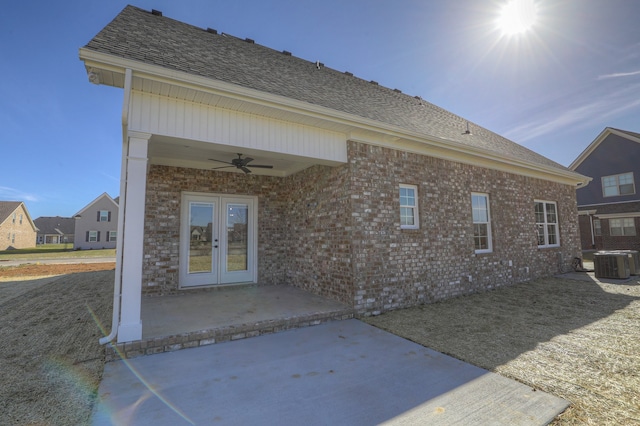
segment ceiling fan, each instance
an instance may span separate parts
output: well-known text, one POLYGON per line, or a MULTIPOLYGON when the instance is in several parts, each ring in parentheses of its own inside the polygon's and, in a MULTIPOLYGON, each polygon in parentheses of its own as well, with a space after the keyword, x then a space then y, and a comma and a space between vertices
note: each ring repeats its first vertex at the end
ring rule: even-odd
POLYGON ((238 153, 238 158, 232 159, 231 162, 214 159, 210 158, 209 160, 221 163, 229 164, 228 166, 216 167, 212 169, 220 169, 224 168, 235 167, 242 170, 246 174, 251 173, 250 167, 259 168, 271 169, 274 167, 271 165, 248 165, 254 159, 249 157, 242 158, 242 154, 238 153))

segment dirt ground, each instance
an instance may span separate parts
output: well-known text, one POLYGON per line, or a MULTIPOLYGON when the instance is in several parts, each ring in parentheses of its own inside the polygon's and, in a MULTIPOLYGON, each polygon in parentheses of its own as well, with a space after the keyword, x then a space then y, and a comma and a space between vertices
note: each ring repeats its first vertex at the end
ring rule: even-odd
POLYGON ((104 368, 104 349, 97 341, 103 334, 103 329, 110 329, 114 273, 114 263, 104 264, 57 265, 34 265, 0 268, 0 326, 0 425, 90 425, 90 416, 104 368), (67 274, 53 276, 49 274, 67 274))
MULTIPOLYGON (((366 319, 369 323, 426 346, 568 400, 573 405, 555 421, 555 425, 640 425, 640 279, 604 284, 585 276, 583 281, 553 278, 524 283, 488 292, 398 311, 366 319)), ((114 263, 74 265, 31 265, 14 268, 0 267, 0 418, 0 424, 77 425, 90 424, 91 414, 104 366, 104 349, 97 341, 110 326, 113 295, 114 263)))
POLYGON ((115 262, 108 262, 106 263, 89 263, 67 264, 27 264, 16 266, 0 267, 0 281, 8 281, 30 279, 34 277, 43 277, 56 276, 73 273, 84 272, 91 272, 115 269, 115 262))

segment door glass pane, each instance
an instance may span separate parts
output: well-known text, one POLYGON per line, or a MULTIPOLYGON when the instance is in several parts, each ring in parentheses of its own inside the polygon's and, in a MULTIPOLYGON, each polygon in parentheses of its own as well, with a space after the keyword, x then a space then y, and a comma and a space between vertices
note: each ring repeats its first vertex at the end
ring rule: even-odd
POLYGON ((226 268, 228 272, 237 271, 246 271, 248 267, 248 205, 244 204, 227 204, 227 240, 226 268))
POLYGON ((189 209, 190 231, 189 260, 189 266, 188 273, 195 273, 212 272, 212 234, 214 205, 210 203, 205 203, 191 202, 189 209))

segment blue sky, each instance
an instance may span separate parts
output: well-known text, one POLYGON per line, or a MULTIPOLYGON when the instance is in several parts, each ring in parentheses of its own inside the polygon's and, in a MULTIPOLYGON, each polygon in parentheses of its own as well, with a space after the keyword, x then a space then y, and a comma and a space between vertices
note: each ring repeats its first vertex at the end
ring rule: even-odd
MULTIPOLYGON (((161 10, 165 16, 205 28, 210 27, 279 50, 286 50, 303 59, 319 61, 330 67, 425 99, 567 166, 607 126, 640 133, 640 0, 536 0, 537 20, 527 32, 507 37, 496 28, 496 20, 506 0, 316 0, 228 1, 206 0, 130 0, 137 7, 161 10)), ((90 84, 77 52, 126 5, 126 1, 67 0, 59 2, 25 0, 6 3, 0 14, 0 156, 0 200, 23 200, 34 219, 40 216, 71 216, 103 192, 118 196, 120 167, 122 90, 90 84)))

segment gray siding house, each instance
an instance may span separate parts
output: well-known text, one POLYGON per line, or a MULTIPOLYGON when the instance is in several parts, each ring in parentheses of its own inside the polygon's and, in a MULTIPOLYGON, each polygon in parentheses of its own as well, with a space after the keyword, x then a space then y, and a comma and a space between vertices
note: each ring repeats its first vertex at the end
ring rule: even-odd
POLYGON ((571 270, 571 261, 580 251, 575 188, 589 179, 505 138, 421 99, 292 55, 210 29, 197 28, 129 5, 79 52, 91 82, 124 89, 121 205, 115 291, 120 301, 107 341, 134 342, 142 340, 141 300, 145 297, 192 293, 226 285, 293 286, 348 304, 358 315, 369 315, 522 282, 571 270))
POLYGON ((117 239, 117 228, 119 207, 116 201, 106 193, 103 193, 73 216, 75 222, 74 231, 74 248, 78 250, 115 248, 117 239))
POLYGON ((640 194, 638 185, 640 184, 640 133, 606 127, 598 136, 577 158, 568 168, 579 173, 594 178, 590 185, 577 189, 577 196, 582 250, 600 250, 623 249, 640 250, 640 194))

